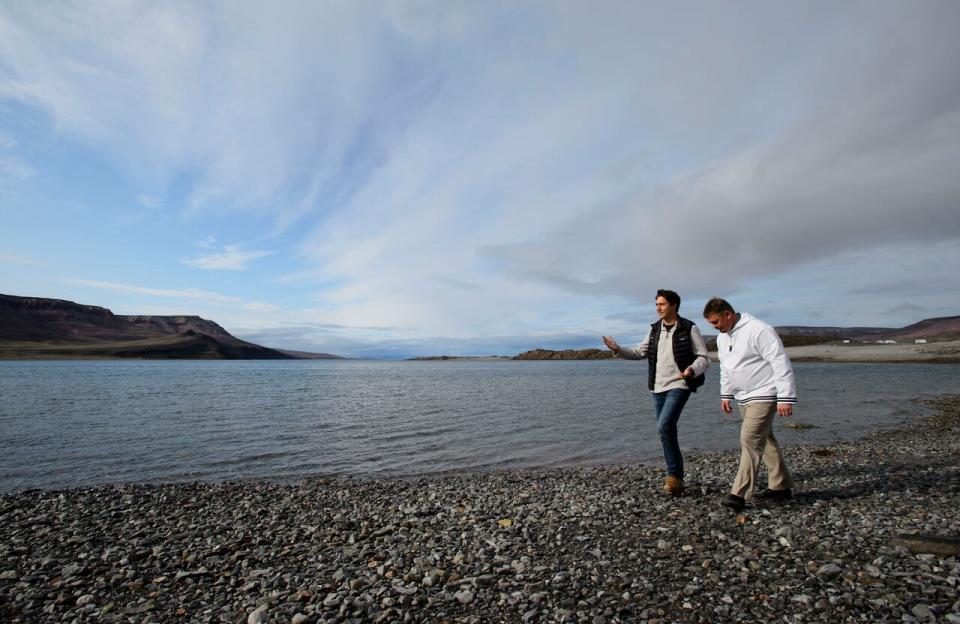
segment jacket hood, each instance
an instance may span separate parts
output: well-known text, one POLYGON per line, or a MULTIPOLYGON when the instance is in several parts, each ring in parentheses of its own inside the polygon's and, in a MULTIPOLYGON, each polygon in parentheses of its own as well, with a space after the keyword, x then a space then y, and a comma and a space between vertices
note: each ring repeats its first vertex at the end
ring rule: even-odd
POLYGON ((740 318, 728 334, 732 334, 738 331, 742 328, 746 326, 757 319, 748 313, 740 313, 740 318))

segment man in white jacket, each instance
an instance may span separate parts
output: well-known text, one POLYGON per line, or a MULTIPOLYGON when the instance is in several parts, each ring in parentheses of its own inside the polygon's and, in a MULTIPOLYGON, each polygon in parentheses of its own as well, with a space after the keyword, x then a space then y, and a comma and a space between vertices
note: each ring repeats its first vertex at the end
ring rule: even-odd
POLYGON ((717 339, 718 356, 720 361, 721 408, 724 413, 732 413, 731 401, 736 399, 742 420, 740 437, 741 451, 739 468, 730 493, 720 504, 739 512, 744 509, 746 499, 753 495, 761 457, 768 469, 768 489, 757 494, 757 498, 782 500, 792 497, 793 482, 772 430, 775 413, 785 418, 791 416, 796 399, 796 387, 792 367, 779 336, 770 325, 746 313, 737 313, 726 300, 715 298, 707 302, 703 313, 706 320, 720 332, 717 339))

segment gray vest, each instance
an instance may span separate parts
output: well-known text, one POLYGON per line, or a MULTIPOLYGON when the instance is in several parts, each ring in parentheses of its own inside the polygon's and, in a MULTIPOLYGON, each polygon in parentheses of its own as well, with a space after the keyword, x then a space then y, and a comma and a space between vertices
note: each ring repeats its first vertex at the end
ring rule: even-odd
MULTIPOLYGON (((678 317, 676 328, 672 335, 673 356, 681 372, 691 366, 696 359, 691 340, 690 332, 695 323, 682 317, 678 317)), ((658 351, 658 344, 662 327, 662 321, 657 321, 651 325, 650 338, 647 351, 647 358, 649 362, 648 375, 648 387, 652 392, 655 386, 656 370, 658 351)), ((694 392, 705 383, 705 375, 701 374, 685 381, 689 389, 694 392)))

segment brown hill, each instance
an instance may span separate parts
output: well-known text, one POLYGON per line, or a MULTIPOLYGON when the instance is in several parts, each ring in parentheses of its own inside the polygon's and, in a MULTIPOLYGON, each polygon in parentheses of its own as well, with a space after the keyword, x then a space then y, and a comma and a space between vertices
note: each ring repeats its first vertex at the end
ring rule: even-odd
POLYGON ((807 338, 828 337, 832 339, 844 338, 849 339, 867 339, 890 332, 899 331, 895 328, 867 327, 840 327, 818 326, 778 326, 774 328, 782 338, 790 337, 807 338))
POLYGON ((818 337, 827 337, 834 339, 871 340, 888 339, 908 341, 923 338, 930 340, 947 340, 960 338, 960 316, 950 316, 925 319, 911 325, 901 328, 859 327, 819 327, 797 326, 776 326, 776 330, 781 337, 813 338, 818 337))
POLYGON ((111 357, 231 359, 294 359, 292 355, 241 340, 233 336, 216 323, 197 316, 134 316, 116 315, 106 308, 80 304, 63 300, 5 295, 0 294, 0 358, 111 357))
POLYGON ((584 360, 607 359, 614 357, 611 351, 603 349, 590 348, 588 349, 559 351, 544 349, 536 349, 524 352, 517 355, 512 359, 519 360, 584 360))
POLYGON ((916 339, 943 340, 960 338, 960 316, 952 316, 927 319, 918 322, 898 330, 895 330, 884 335, 883 338, 901 341, 911 341, 916 339))

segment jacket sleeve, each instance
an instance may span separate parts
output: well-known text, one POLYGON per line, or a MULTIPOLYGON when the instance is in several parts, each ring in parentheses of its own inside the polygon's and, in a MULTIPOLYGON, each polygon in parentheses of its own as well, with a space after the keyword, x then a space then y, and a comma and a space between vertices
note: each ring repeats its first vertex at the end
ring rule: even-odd
POLYGON ((721 400, 734 400, 734 396, 729 383, 729 377, 727 369, 723 362, 723 358, 721 356, 724 346, 724 334, 722 334, 717 336, 718 358, 720 361, 720 388, 721 400))
POLYGON ((693 325, 690 332, 692 346, 696 358, 691 366, 696 376, 703 375, 710 366, 710 362, 705 342, 701 333, 697 326, 693 325))
POLYGON ((614 355, 624 359, 637 360, 646 359, 650 339, 650 335, 649 333, 638 346, 633 348, 627 347, 626 348, 622 347, 620 351, 615 353, 614 355))
POLYGON ((772 327, 765 327, 758 336, 758 346, 761 357, 769 363, 772 368, 778 403, 796 403, 796 385, 792 366, 780 339, 772 327))

